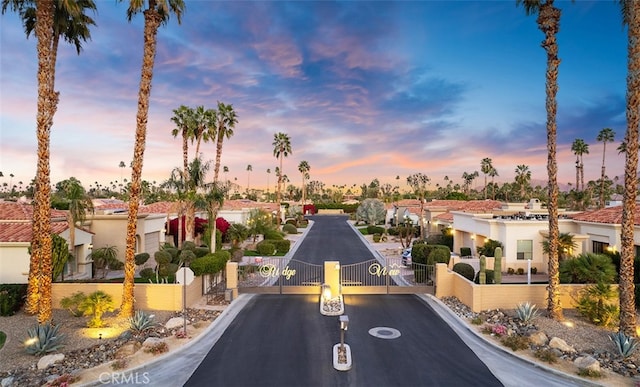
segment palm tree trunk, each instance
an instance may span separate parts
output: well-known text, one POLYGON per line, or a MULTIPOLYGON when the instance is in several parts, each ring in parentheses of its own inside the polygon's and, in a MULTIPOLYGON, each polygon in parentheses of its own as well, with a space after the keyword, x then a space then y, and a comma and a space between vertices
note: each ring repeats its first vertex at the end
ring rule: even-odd
POLYGON ((185 241, 194 241, 195 216, 195 206, 193 201, 188 201, 187 204, 185 220, 185 241))
POLYGON ((134 151, 132 166, 132 172, 126 241, 125 256, 123 294, 119 315, 123 317, 132 317, 134 313, 134 287, 136 240, 137 222, 144 152, 146 143, 146 134, 150 95, 157 41, 157 31, 160 25, 162 18, 155 9, 146 9, 144 13, 144 49, 138 105, 134 151))
POLYGON ((601 172, 601 178, 600 195, 599 208, 604 208, 604 203, 605 175, 605 165, 606 143, 607 139, 603 139, 603 154, 601 172))
POLYGON ((627 122, 625 162, 625 187, 623 199, 623 211, 621 225, 621 253, 619 283, 619 294, 620 308, 619 331, 631 336, 637 336, 636 324, 634 270, 635 249, 634 244, 634 231, 637 191, 638 155, 638 129, 640 122, 639 110, 640 106, 640 47, 640 2, 627 2, 628 12, 628 65, 627 88, 627 105, 626 112, 627 122))
POLYGON ((563 320, 562 308, 559 298, 559 281, 558 242, 559 231, 558 218, 558 194, 556 148, 557 126, 556 120, 557 110, 557 104, 556 97, 558 88, 557 81, 559 62, 556 35, 558 33, 561 11, 553 6, 553 0, 548 0, 540 8, 540 13, 538 17, 538 23, 541 29, 545 34, 545 39, 542 44, 547 54, 546 88, 547 134, 548 158, 547 162, 549 199, 548 205, 549 219, 549 246, 548 269, 549 280, 548 287, 548 304, 547 309, 551 318, 558 320, 563 320))

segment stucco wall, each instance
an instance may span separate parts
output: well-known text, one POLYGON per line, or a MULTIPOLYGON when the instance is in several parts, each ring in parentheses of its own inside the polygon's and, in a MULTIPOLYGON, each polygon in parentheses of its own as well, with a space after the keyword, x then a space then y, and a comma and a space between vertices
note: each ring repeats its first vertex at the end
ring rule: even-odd
POLYGON ((23 242, 6 242, 0 244, 0 283, 7 284, 22 284, 27 283, 29 267, 30 256, 28 252, 29 243, 23 242))

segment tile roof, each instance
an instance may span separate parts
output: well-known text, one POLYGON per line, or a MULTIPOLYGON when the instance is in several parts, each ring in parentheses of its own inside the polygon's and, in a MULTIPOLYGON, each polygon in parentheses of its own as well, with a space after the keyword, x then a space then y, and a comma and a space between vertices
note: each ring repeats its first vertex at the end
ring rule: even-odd
MULTIPOLYGON (((30 203, 20 202, 0 201, 0 242, 30 242, 32 239, 32 225, 33 207, 30 203)), ((61 210, 51 209, 52 227, 52 232, 58 234, 70 228, 66 219, 67 212, 61 210)))
MULTIPOLYGON (((570 217, 576 221, 580 221, 596 223, 617 224, 621 224, 622 220, 622 206, 613 206, 615 207, 610 207, 591 211, 587 211, 576 214, 570 217)), ((640 225, 640 213, 637 209, 636 211, 634 223, 636 225, 640 225)))
POLYGON ((425 209, 443 207, 450 211, 480 212, 484 212, 496 209, 502 209, 502 202, 494 200, 473 200, 469 201, 455 200, 432 200, 432 201, 425 203, 425 209))

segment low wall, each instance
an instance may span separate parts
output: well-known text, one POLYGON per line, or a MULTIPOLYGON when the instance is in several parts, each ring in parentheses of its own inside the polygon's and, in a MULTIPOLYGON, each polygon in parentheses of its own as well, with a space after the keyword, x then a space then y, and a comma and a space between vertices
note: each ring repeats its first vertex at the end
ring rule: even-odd
MULTIPOLYGON (((148 311, 155 310, 180 311, 183 307, 183 285, 179 284, 144 284, 136 283, 134 287, 135 309, 148 311)), ((54 308, 61 308, 60 303, 62 298, 67 297, 76 292, 82 292, 87 295, 99 290, 111 296, 115 307, 118 309, 122 301, 123 283, 52 283, 52 302, 54 308)), ((190 285, 186 286, 186 301, 187 306, 193 305, 202 298, 203 291, 202 276, 197 276, 190 285)))
POLYGON ((317 213, 319 215, 331 215, 342 214, 344 213, 343 209, 319 209, 317 213))
MULTIPOLYGON (((472 282, 454 272, 449 270, 445 264, 436 264, 436 297, 440 298, 453 296, 476 312, 493 309, 514 309, 520 302, 529 302, 536 305, 540 309, 546 309, 547 303, 547 284, 503 284, 479 285, 472 282)), ((571 309, 576 307, 572 295, 588 285, 580 284, 563 284, 559 286, 559 295, 561 307, 571 309)), ((616 290, 618 285, 612 285, 616 290)))

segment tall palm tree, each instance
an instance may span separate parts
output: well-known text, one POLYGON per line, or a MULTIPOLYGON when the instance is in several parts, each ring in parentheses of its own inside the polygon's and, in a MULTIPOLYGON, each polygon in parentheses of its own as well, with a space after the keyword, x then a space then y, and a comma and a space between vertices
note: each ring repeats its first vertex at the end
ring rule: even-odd
POLYGON ((215 132, 213 136, 216 140, 216 159, 214 169, 214 183, 218 181, 223 142, 225 138, 230 138, 234 134, 233 130, 238 122, 238 117, 231 104, 227 105, 221 102, 218 102, 217 109, 214 114, 214 118, 215 132))
POLYGON ((119 315, 123 317, 132 317, 134 313, 134 286, 137 220, 141 187, 141 178, 146 138, 149 104, 157 42, 157 33, 160 26, 167 23, 171 13, 175 14, 179 25, 185 6, 183 0, 148 0, 148 7, 144 9, 146 1, 142 0, 130 0, 127 15, 129 22, 137 13, 144 13, 144 43, 136 122, 135 140, 132 165, 132 171, 126 240, 124 274, 123 295, 119 315))
MULTIPOLYGON (((302 176, 302 191, 301 189, 302 197, 302 201, 303 207, 306 202, 306 186, 305 182, 309 177, 310 166, 308 162, 304 160, 299 163, 298 169, 302 176)), ((303 210, 304 212, 304 207, 303 210)))
POLYGON ((174 138, 180 135, 182 139, 183 163, 183 171, 186 175, 188 167, 188 141, 192 136, 194 124, 194 114, 192 109, 182 104, 179 108, 173 110, 174 116, 170 119, 176 126, 171 133, 174 138))
POLYGON ((584 173, 583 154, 589 154, 589 145, 582 139, 579 138, 574 140, 572 144, 571 149, 576 156, 576 190, 584 190, 584 173))
POLYGON ((635 300, 634 267, 635 252, 634 243, 634 229, 638 181, 638 151, 640 115, 639 116, 640 101, 640 2, 634 1, 622 0, 623 23, 628 26, 628 54, 627 62, 628 70, 627 83, 626 108, 627 128, 624 141, 625 147, 625 173, 623 203, 621 226, 621 252, 619 280, 619 298, 620 306, 619 331, 632 336, 636 336, 636 319, 635 300))
POLYGON ((465 182, 464 184, 465 194, 469 194, 471 185, 475 179, 476 178, 477 178, 479 174, 478 171, 475 171, 471 173, 465 172, 463 173, 462 177, 465 182))
POLYGON ((283 180, 283 158, 287 156, 292 153, 291 143, 290 139, 288 135, 282 132, 277 132, 279 133, 274 134, 274 139, 272 144, 274 148, 273 153, 275 157, 279 160, 279 169, 277 169, 278 181, 276 195, 276 201, 278 206, 277 213, 277 225, 279 226, 281 223, 281 192, 283 180))
POLYGON ((266 171, 267 175, 267 202, 269 199, 269 177, 271 173, 271 169, 269 167, 266 171))
POLYGON ((554 6, 554 0, 516 0, 516 5, 523 5, 527 15, 536 14, 538 26, 545 36, 542 45, 547 55, 546 82, 546 104, 547 118, 546 122, 548 155, 547 160, 548 183, 549 241, 549 252, 548 273, 549 277, 547 309, 551 318, 561 320, 563 316, 559 298, 559 263, 557 258, 559 229, 558 220, 558 193, 556 148, 557 126, 556 118, 557 114, 557 93, 558 87, 557 80, 560 61, 558 54, 557 34, 559 30, 561 11, 554 6))
POLYGON ((420 233, 422 239, 426 239, 426 229, 424 223, 424 204, 425 198, 427 191, 427 186, 431 179, 426 175, 422 173, 416 173, 407 177, 407 184, 411 187, 418 198, 420 202, 420 233))
POLYGON ((492 199, 496 200, 495 199, 495 189, 496 187, 494 182, 495 178, 495 177, 499 176, 498 172, 496 168, 492 166, 488 174, 491 178, 492 190, 492 199))
POLYGON ((491 171, 493 169, 492 160, 491 158, 483 158, 481 161, 481 171, 484 175, 484 199, 487 199, 487 176, 491 171))
POLYGON ((524 200, 525 196, 526 189, 531 179, 531 172, 527 165, 522 164, 516 166, 515 172, 516 176, 515 177, 515 181, 520 188, 520 195, 522 200, 524 200))
POLYGON ((193 127, 189 135, 191 140, 196 142, 195 154, 194 157, 200 157, 200 146, 203 141, 207 142, 211 139, 215 139, 215 129, 211 130, 214 124, 215 110, 205 109, 204 106, 198 106, 196 109, 192 110, 193 127))
POLYGON ((613 142, 615 138, 615 133, 612 129, 608 128, 604 128, 597 134, 597 141, 603 143, 603 153, 601 171, 600 199, 599 206, 600 208, 604 208, 605 192, 605 164, 606 146, 607 142, 613 142))
MULTIPOLYGON (((75 225, 79 222, 81 226, 86 218, 87 211, 93 211, 93 205, 91 199, 87 194, 83 186, 76 179, 68 179, 64 189, 64 194, 69 203, 68 221, 70 229, 69 242, 69 251, 71 257, 75 257, 75 225)), ((74 261, 77 266, 77 259, 74 261)))
POLYGON ((93 0, 46 1, 22 0, 2 0, 2 14, 9 8, 21 17, 28 38, 33 31, 37 39, 38 67, 37 138, 38 142, 38 155, 34 201, 32 254, 31 254, 26 311, 33 314, 38 313, 38 321, 42 323, 51 319, 51 262, 50 187, 50 132, 59 99, 59 93, 55 91, 55 72, 58 48, 60 37, 75 45, 77 53, 81 52, 83 41, 90 39, 89 26, 96 23, 84 13, 86 9, 95 11, 96 7, 93 0))
POLYGON ((250 174, 252 170, 252 165, 250 164, 248 164, 246 170, 248 172, 247 189, 247 194, 249 194, 250 186, 250 174))

